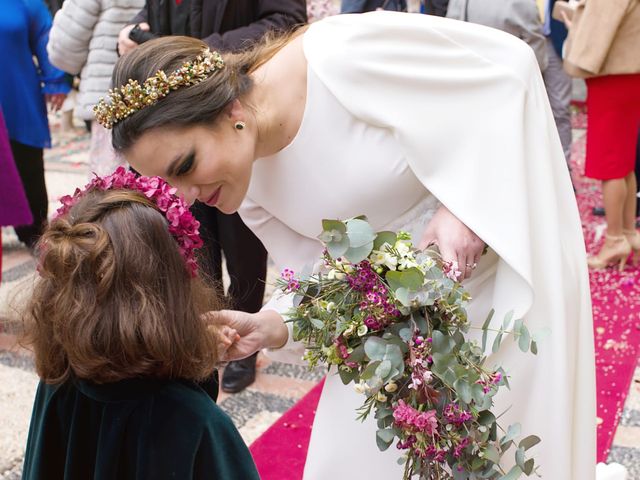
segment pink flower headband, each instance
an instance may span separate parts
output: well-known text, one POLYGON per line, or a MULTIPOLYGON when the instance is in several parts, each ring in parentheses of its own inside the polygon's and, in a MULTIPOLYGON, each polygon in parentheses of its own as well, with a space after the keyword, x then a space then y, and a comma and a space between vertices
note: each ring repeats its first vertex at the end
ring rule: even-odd
POLYGON ((76 189, 73 195, 63 196, 60 200, 63 205, 56 211, 54 218, 67 214, 77 201, 89 191, 97 189, 102 191, 124 189, 140 192, 147 198, 155 203, 159 211, 163 213, 169 223, 169 231, 177 241, 181 253, 185 260, 187 268, 193 277, 198 269, 194 251, 204 245, 199 235, 199 228, 200 224, 191 213, 188 206, 181 197, 176 196, 176 190, 160 177, 153 177, 137 176, 120 165, 111 175, 101 177, 97 176, 82 189, 76 189))

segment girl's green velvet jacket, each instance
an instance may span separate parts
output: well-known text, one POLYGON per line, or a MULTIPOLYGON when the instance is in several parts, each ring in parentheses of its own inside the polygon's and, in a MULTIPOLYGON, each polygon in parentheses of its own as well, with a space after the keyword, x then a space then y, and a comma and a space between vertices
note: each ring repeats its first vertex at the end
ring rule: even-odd
POLYGON ((26 480, 58 479, 63 480, 162 480, 167 479, 254 480, 259 478, 254 462, 244 442, 230 419, 198 385, 187 381, 166 381, 147 379, 135 379, 100 385, 75 379, 59 385, 50 385, 40 382, 35 399, 22 478, 26 480))

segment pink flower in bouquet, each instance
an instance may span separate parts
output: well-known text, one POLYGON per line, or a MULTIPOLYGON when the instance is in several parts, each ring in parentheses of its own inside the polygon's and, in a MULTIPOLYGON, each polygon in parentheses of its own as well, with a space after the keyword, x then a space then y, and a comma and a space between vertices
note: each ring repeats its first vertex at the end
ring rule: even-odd
POLYGON ((407 404, 401 399, 395 407, 393 412, 394 422, 396 425, 408 431, 421 432, 431 436, 437 433, 438 425, 437 415, 435 410, 429 410, 424 412, 420 412, 407 404))
POLYGON ((469 437, 463 437, 459 444, 454 447, 454 449, 453 454, 455 458, 459 458, 462 454, 464 449, 468 446, 471 441, 469 437))
POLYGON ((444 418, 450 423, 459 426, 468 421, 473 419, 473 415, 469 412, 460 408, 458 405, 449 403, 444 409, 443 414, 444 418))

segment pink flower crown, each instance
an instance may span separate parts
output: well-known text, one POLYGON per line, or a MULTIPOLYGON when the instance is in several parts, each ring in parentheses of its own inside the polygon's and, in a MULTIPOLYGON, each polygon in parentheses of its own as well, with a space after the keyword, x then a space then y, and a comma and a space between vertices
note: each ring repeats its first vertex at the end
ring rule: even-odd
POLYGON ((203 245, 199 232, 200 223, 195 218, 182 198, 176 195, 176 190, 160 177, 153 177, 137 176, 120 165, 111 175, 102 177, 96 176, 82 190, 77 188, 73 195, 63 196, 60 200, 62 205, 56 212, 54 218, 68 214, 71 208, 89 191, 98 189, 102 191, 123 189, 136 191, 142 193, 145 197, 154 202, 159 211, 163 213, 168 222, 169 231, 178 243, 180 252, 185 260, 187 268, 192 276, 196 276, 198 267, 195 258, 195 250, 203 245))

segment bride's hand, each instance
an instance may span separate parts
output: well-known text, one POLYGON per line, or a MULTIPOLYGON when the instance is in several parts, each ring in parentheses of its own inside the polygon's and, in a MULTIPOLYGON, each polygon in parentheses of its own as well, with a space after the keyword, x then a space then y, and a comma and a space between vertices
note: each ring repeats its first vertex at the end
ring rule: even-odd
POLYGON ((432 244, 438 245, 443 260, 453 264, 454 271, 460 271, 460 279, 469 278, 475 269, 485 247, 485 243, 471 230, 456 217, 446 208, 446 207, 441 206, 428 224, 420 242, 418 248, 423 249, 432 244))
POLYGON ((229 361, 243 359, 264 348, 278 348, 286 343, 288 336, 288 330, 281 316, 275 312, 268 310, 252 314, 240 311, 230 310, 223 310, 216 312, 208 312, 206 316, 208 321, 222 329, 226 327, 236 332, 235 341, 226 347, 226 351, 222 356, 221 361, 229 361))

